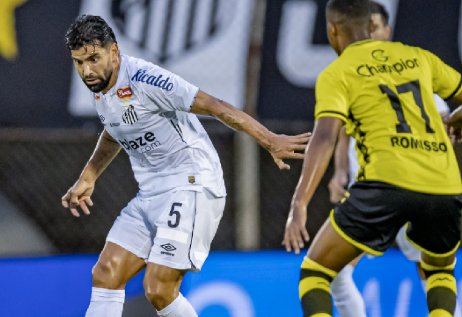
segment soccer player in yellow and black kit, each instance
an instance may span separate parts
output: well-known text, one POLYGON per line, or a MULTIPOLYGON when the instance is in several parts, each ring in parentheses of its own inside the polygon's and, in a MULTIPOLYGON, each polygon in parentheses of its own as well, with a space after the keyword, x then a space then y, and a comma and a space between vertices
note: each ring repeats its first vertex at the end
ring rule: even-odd
POLYGON ((325 170, 332 155, 340 128, 345 124, 348 134, 354 136, 357 141, 359 164, 358 180, 335 208, 315 238, 302 265, 300 281, 300 296, 305 316, 327 317, 333 315, 329 286, 330 282, 344 266, 363 252, 379 256, 392 244, 401 226, 407 223, 407 237, 422 253, 421 262, 428 280, 427 289, 427 302, 431 317, 453 316, 456 300, 456 282, 453 274, 456 252, 460 238, 460 222, 462 203, 456 195, 462 193, 461 176, 452 146, 434 103, 433 94, 462 103, 462 86, 461 75, 430 52, 398 43, 371 40, 370 33, 375 28, 371 20, 368 0, 330 0, 327 5, 327 31, 330 44, 340 57, 320 74, 316 86, 315 126, 313 135, 306 151, 303 171, 292 201, 284 239, 288 253, 293 249, 297 253, 309 237, 305 228, 307 217, 306 208, 325 170))

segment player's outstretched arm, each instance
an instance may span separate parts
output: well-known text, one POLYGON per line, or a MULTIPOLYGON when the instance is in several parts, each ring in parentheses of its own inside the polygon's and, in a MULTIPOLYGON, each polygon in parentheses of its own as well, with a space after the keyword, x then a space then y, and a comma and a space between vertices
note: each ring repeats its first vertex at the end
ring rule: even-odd
POLYGON ((94 205, 90 198, 93 192, 96 180, 115 157, 121 149, 121 147, 109 134, 105 129, 99 139, 94 152, 84 169, 81 175, 77 181, 62 198, 62 204, 65 208, 69 208, 71 212, 74 216, 79 217, 80 215, 77 209, 78 205, 86 215, 90 214, 88 207, 94 205))
POLYGON ((304 248, 304 242, 310 240, 306 229, 307 211, 307 206, 327 167, 334 150, 338 135, 343 123, 340 119, 332 117, 321 117, 316 121, 312 137, 305 153, 305 157, 301 176, 292 200, 291 206, 286 226, 283 243, 288 253, 293 249, 296 254, 299 254, 300 248, 304 248))
POLYGON ((348 181, 349 165, 348 153, 349 141, 349 137, 346 133, 345 126, 340 130, 339 134, 334 156, 334 165, 335 171, 333 176, 329 183, 328 187, 330 194, 330 200, 333 204, 341 200, 346 192, 345 187, 348 181))
POLYGON ((280 169, 290 169, 289 165, 283 162, 283 159, 303 159, 304 155, 300 153, 294 153, 298 150, 304 150, 310 139, 310 133, 307 133, 295 136, 278 135, 273 133, 267 129, 257 121, 248 115, 225 102, 207 94, 203 91, 199 91, 191 109, 192 113, 216 117, 217 118, 235 130, 242 131, 254 138, 257 142, 270 152, 274 160, 280 169))

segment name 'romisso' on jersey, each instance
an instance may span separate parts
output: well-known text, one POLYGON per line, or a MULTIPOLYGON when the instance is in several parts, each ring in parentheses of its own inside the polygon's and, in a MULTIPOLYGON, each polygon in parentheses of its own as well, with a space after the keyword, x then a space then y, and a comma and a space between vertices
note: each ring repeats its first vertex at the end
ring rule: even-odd
POLYGON ((199 89, 176 75, 149 62, 121 54, 121 63, 116 85, 105 94, 95 93, 93 98, 97 112, 106 130, 125 150, 129 155, 135 177, 139 184, 141 199, 157 195, 176 189, 201 191, 204 186, 216 197, 226 196, 222 170, 218 155, 207 134, 196 116, 190 110, 199 89))

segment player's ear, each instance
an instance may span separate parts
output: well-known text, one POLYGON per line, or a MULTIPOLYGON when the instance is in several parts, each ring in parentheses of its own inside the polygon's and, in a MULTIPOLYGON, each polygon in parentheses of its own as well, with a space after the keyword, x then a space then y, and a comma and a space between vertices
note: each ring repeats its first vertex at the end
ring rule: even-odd
POLYGON ((113 43, 110 48, 111 60, 114 62, 118 60, 119 56, 119 50, 118 45, 117 43, 113 43))
POLYGON ((328 22, 327 24, 327 28, 328 36, 331 35, 332 37, 336 37, 338 35, 338 31, 337 27, 335 23, 328 22))
POLYGON ((391 37, 392 31, 392 29, 390 25, 388 25, 385 27, 385 31, 387 40, 391 37))
POLYGON ((375 32, 376 28, 376 26, 373 21, 374 20, 370 19, 369 27, 370 31, 371 34, 375 32))

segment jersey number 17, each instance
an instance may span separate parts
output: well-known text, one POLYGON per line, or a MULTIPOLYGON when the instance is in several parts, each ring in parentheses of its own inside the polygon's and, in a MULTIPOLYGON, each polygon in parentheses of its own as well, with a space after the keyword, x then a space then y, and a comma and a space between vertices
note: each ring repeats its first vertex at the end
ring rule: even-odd
MULTIPOLYGON (((427 133, 435 133, 435 131, 431 128, 430 123, 430 119, 426 112, 424 108, 420 86, 419 80, 416 80, 397 86, 396 87, 398 94, 412 92, 416 105, 420 108, 422 117, 425 121, 427 133)), ((412 133, 411 128, 405 119, 401 102, 400 101, 398 95, 387 86, 383 85, 379 85, 381 91, 387 95, 391 103, 393 109, 395 110, 397 117, 399 123, 396 125, 397 133, 412 133)))

